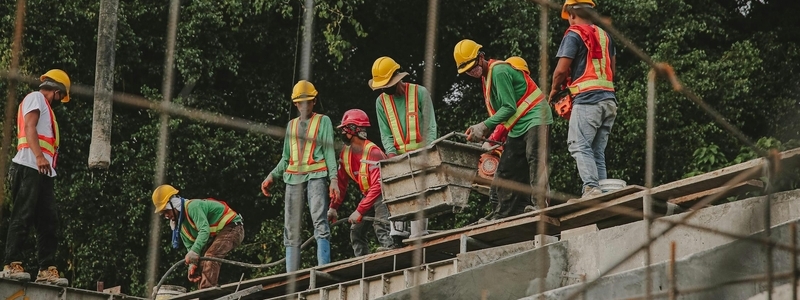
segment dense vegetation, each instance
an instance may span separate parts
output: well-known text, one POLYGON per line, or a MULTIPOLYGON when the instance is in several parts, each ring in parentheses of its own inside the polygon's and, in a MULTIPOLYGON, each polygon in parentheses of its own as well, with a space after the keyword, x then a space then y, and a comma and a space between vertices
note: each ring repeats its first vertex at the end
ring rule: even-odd
MULTIPOLYGON (((599 1, 599 12, 613 19, 613 24, 656 59, 672 64, 685 83, 743 132, 764 146, 795 147, 800 136, 797 75, 800 64, 800 35, 796 30, 800 1, 666 0, 604 1, 599 1)), ((56 191, 60 213, 59 267, 76 287, 92 288, 97 280, 108 286, 121 285, 126 294, 144 295, 144 274, 159 115, 152 112, 115 105, 112 163, 108 172, 89 171, 86 164, 92 123, 92 97, 74 96, 72 102, 56 109, 63 135, 56 191)), ((189 0, 182 1, 177 47, 175 92, 192 82, 197 84, 188 96, 175 101, 180 104, 283 127, 294 113, 288 99, 298 73, 298 24, 303 11, 300 0, 189 0)), ((244 215, 246 230, 245 244, 230 255, 234 260, 264 262, 282 257, 283 192, 281 183, 269 199, 260 194, 259 185, 280 157, 282 140, 173 117, 171 124, 167 179, 187 196, 223 198, 244 215)), ((410 72, 412 81, 422 83, 427 1, 318 0, 316 10, 313 79, 322 99, 317 108, 337 122, 347 108, 363 108, 374 118, 374 93, 366 85, 375 58, 390 55, 410 72)), ((477 80, 456 75, 451 49, 461 38, 471 38, 482 44, 489 57, 501 58, 519 54, 527 59, 533 75, 538 73, 538 41, 539 7, 530 1, 510 0, 468 1, 441 1, 434 96, 440 134, 462 130, 486 116, 477 80)), ((667 182, 755 157, 752 152, 718 126, 700 108, 662 83, 658 89, 656 183, 667 182)), ((22 62, 23 73, 36 76, 51 68, 66 69, 75 83, 94 85, 98 1, 76 0, 53 4, 45 0, 27 0, 22 62)), ((162 80, 168 6, 166 1, 132 0, 120 1, 117 40, 115 90, 159 99, 162 80)), ((645 84, 648 68, 625 48, 618 46, 617 86, 620 108, 607 151, 610 176, 636 184, 644 183, 645 84)), ((552 188, 577 195, 581 183, 566 147, 566 122, 560 118, 551 130, 552 188)), ((0 68, 9 68, 16 0, 0 3, 0 68)), ((475 197, 473 207, 461 215, 436 217, 432 227, 441 229, 473 222, 488 211, 487 199, 475 197)), ((345 226, 333 230, 333 259, 352 257, 345 226)), ((567 24, 550 11, 550 64, 567 24)), ((167 226, 163 227, 161 273, 186 253, 169 248, 167 226)), ((221 282, 238 281, 241 268, 224 267, 221 282)), ((246 278, 282 272, 282 266, 259 272, 244 270, 246 278)), ((183 270, 169 282, 189 286, 183 270)), ((313 249, 304 253, 303 266, 315 263, 313 249)), ((31 239, 26 266, 34 266, 34 244, 31 239)), ((0 249, 3 249, 7 219, 0 223, 0 249)), ((343 211, 354 208, 354 189, 343 211)), ((23 86, 18 99, 34 87, 23 86)), ((6 82, 0 83, 0 94, 6 95, 6 82)), ((377 129, 370 136, 377 140, 377 129)))

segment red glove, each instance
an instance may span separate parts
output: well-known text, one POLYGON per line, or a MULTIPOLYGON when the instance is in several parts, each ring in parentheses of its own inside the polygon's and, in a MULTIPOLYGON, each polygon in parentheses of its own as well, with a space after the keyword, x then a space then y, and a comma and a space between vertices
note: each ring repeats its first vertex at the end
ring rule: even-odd
POLYGON ((192 263, 189 267, 188 274, 188 280, 191 282, 196 283, 200 281, 201 279, 201 275, 199 271, 197 271, 197 265, 193 264, 192 263))

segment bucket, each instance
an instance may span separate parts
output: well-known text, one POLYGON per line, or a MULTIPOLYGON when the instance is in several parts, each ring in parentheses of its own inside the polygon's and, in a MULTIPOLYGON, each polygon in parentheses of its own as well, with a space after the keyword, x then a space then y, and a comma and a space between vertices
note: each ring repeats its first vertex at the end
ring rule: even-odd
POLYGON ((623 188, 626 186, 626 182, 622 180, 618 179, 605 179, 598 182, 601 190, 604 192, 608 192, 618 190, 623 188))
MULTIPOLYGON (((162 285, 158 291, 156 295, 155 300, 164 300, 172 298, 176 296, 184 294, 187 290, 183 286, 167 285, 162 285)), ((154 292, 156 287, 153 287, 154 292)))

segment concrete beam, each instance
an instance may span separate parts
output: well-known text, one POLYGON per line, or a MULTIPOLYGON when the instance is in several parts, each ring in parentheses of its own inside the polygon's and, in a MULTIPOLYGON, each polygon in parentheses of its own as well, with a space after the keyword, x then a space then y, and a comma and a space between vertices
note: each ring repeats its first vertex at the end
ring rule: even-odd
POLYGON ((4 279, 0 279, 0 299, 18 300, 29 299, 48 299, 71 300, 101 300, 136 299, 144 300, 145 298, 134 297, 122 294, 110 294, 88 290, 60 287, 47 284, 40 284, 29 282, 23 282, 4 279))

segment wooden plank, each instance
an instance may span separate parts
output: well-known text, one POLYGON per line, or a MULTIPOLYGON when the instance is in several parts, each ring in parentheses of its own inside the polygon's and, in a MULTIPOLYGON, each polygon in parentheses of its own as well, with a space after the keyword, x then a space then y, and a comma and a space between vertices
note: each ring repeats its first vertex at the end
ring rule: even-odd
POLYGON ((549 207, 543 210, 542 211, 547 215, 556 216, 560 216, 593 206, 599 203, 605 202, 642 191, 646 189, 644 187, 637 185, 629 185, 621 189, 601 194, 581 201, 576 203, 565 203, 549 207))
MULTIPOLYGON (((679 205, 683 207, 688 208, 700 201, 704 198, 708 196, 717 194, 726 190, 729 186, 720 186, 722 187, 715 188, 701 192, 671 199, 667 202, 679 205)), ((719 199, 723 199, 730 196, 740 195, 746 192, 759 190, 763 190, 764 184, 762 181, 753 179, 753 180, 744 181, 731 187, 720 196, 719 199)))
MULTIPOLYGON (((652 193, 654 199, 666 201, 672 198, 676 198, 701 192, 720 187, 738 175, 753 168, 763 168, 765 160, 762 158, 757 159, 735 165, 703 174, 669 183, 653 188, 652 193)), ((800 157, 800 148, 796 148, 781 153, 780 164, 796 164, 800 157)), ((756 173, 745 180, 758 179, 762 174, 756 173)))
POLYGON ((647 191, 641 191, 636 193, 632 194, 606 202, 600 203, 592 207, 565 215, 559 218, 562 230, 576 228, 596 223, 602 220, 616 216, 621 213, 616 210, 630 211, 634 212, 637 211, 641 212, 643 198, 647 191))

